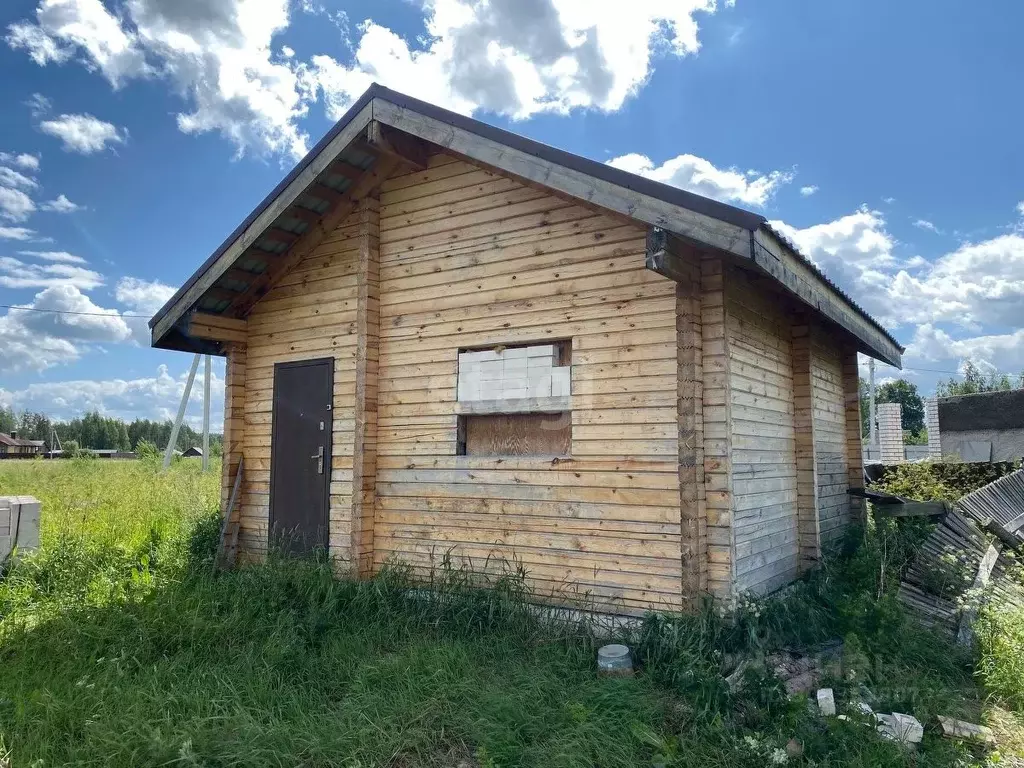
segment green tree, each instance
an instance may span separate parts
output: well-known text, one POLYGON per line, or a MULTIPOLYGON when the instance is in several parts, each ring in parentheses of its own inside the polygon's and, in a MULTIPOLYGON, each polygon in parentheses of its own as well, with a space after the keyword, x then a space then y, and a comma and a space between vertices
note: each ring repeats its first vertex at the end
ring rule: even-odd
POLYGON ((899 403, 901 407, 902 419, 902 429, 906 432, 916 435, 924 430, 924 403, 918 392, 916 385, 905 380, 899 379, 894 381, 883 384, 876 389, 876 403, 899 403))
POLYGON ((964 363, 960 380, 953 378, 938 382, 936 389, 938 396, 945 397, 1024 388, 1024 373, 1012 378, 1006 374, 991 373, 986 376, 972 361, 968 360, 964 363))

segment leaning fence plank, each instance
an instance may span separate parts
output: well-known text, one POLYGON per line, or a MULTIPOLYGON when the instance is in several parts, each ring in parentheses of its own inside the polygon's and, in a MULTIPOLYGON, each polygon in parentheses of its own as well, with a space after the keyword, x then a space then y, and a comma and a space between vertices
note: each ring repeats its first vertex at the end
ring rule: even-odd
POLYGON ((234 563, 238 537, 238 529, 240 525, 240 509, 236 515, 236 503, 243 475, 244 465, 244 455, 240 458, 228 504, 222 523, 218 552, 215 558, 215 568, 219 563, 230 568, 234 563), (229 543, 225 543, 229 539, 229 543))
POLYGON ((980 563, 968 597, 968 601, 962 613, 957 633, 957 641, 962 644, 967 645, 973 644, 974 639, 973 625, 977 617, 981 593, 988 585, 992 571, 995 566, 1002 548, 1002 541, 994 541, 987 550, 980 563))

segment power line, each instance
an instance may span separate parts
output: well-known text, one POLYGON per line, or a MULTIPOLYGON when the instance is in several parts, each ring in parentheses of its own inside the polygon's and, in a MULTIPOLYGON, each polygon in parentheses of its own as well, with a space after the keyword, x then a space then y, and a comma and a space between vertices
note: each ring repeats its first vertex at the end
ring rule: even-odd
POLYGON ((113 309, 114 315, 109 312, 91 312, 75 311, 51 309, 0 304, 0 308, 12 310, 67 315, 86 316, 109 317, 138 318, 148 319, 150 315, 128 314, 117 313, 113 309))

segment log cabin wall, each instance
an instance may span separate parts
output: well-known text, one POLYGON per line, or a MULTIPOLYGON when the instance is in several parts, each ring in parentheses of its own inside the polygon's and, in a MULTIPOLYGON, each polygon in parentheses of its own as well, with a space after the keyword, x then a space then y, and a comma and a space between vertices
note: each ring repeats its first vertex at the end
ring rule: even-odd
POLYGON ((676 283, 644 268, 645 230, 445 155, 434 155, 426 171, 394 177, 383 185, 380 197, 380 312, 376 506, 373 565, 378 568, 393 557, 424 573, 448 558, 481 568, 519 560, 540 592, 574 587, 604 607, 628 611, 681 607, 681 577, 676 283), (571 456, 457 456, 457 354, 462 348, 571 339, 572 415, 571 456))
POLYGON ((352 483, 355 428, 357 337, 359 290, 357 278, 360 254, 360 211, 356 211, 310 255, 288 272, 254 307, 249 315, 244 374, 244 433, 242 439, 245 462, 239 540, 241 548, 250 556, 265 553, 268 533, 274 363, 328 357, 334 358, 333 453, 331 464, 329 540, 331 554, 343 565, 353 561, 353 506, 352 483))
POLYGON ((757 277, 736 268, 727 269, 725 277, 726 332, 728 348, 731 462, 734 592, 766 593, 793 580, 799 571, 797 498, 798 494, 792 346, 792 313, 786 302, 767 290, 757 277))
POLYGON ((813 398, 814 449, 816 470, 818 523, 821 547, 824 551, 841 540, 845 527, 850 521, 851 502, 847 492, 850 483, 848 453, 846 434, 846 412, 842 365, 842 349, 840 340, 819 325, 811 325, 811 379, 813 398))

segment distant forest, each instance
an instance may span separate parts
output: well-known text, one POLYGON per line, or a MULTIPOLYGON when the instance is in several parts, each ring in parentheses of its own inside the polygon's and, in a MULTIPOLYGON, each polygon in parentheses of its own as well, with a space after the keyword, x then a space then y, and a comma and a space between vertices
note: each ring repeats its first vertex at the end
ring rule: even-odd
MULTIPOLYGON (((29 412, 17 413, 11 408, 0 408, 0 432, 7 433, 15 432, 22 438, 46 441, 48 451, 57 447, 50 444, 53 429, 62 444, 71 441, 81 448, 97 449, 136 450, 140 441, 147 441, 163 451, 169 440, 173 425, 171 420, 161 422, 144 419, 137 419, 129 423, 116 418, 106 417, 96 412, 68 421, 53 421, 44 414, 29 412)), ((202 445, 202 434, 183 423, 179 432, 176 447, 180 450, 202 445)), ((210 433, 211 455, 218 455, 221 449, 222 435, 210 433)))

